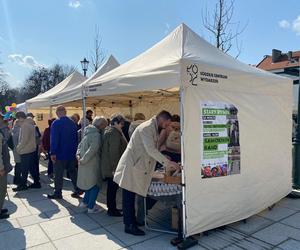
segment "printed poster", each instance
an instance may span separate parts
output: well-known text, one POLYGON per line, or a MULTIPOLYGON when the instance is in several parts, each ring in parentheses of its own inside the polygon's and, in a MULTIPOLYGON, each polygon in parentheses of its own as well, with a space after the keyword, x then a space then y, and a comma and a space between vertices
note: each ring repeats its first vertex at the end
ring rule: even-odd
POLYGON ((202 132, 201 134, 203 143, 201 149, 202 160, 201 169, 202 178, 209 178, 240 174, 240 152, 239 133, 238 110, 234 105, 226 103, 216 102, 206 102, 201 104, 202 114, 202 132))

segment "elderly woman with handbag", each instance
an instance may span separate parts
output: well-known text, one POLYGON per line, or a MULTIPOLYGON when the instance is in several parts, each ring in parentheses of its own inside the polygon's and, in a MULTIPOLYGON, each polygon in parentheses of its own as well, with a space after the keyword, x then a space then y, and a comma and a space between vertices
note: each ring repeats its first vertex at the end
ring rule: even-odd
POLYGON ((101 211, 95 206, 97 197, 101 186, 101 179, 102 181, 101 172, 100 160, 102 145, 102 132, 107 125, 107 120, 102 117, 96 117, 93 121, 92 125, 88 125, 85 129, 83 138, 78 147, 77 153, 78 165, 78 172, 77 185, 80 189, 85 191, 84 197, 82 201, 79 205, 79 207, 83 207, 88 209, 88 213, 96 213, 101 211))

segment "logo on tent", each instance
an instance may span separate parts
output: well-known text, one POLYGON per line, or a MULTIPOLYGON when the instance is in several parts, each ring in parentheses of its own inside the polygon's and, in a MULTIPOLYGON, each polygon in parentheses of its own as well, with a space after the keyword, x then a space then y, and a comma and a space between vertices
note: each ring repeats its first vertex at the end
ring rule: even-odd
POLYGON ((194 82, 197 77, 198 79, 198 68, 196 64, 192 64, 188 66, 187 67, 187 74, 190 78, 189 82, 194 86, 197 86, 196 82, 195 84, 194 82))

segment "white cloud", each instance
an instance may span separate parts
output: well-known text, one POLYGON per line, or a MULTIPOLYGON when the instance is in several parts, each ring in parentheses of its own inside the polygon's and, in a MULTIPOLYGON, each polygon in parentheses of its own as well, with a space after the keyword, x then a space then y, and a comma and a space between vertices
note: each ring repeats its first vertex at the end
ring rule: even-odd
POLYGON ((299 35, 300 37, 300 14, 293 22, 292 29, 296 34, 297 35, 299 35))
POLYGON ((286 20, 282 20, 278 22, 279 26, 282 28, 289 28, 290 26, 290 22, 286 20))
POLYGON ((29 68, 35 68, 44 67, 44 65, 38 63, 34 58, 34 57, 28 55, 23 57, 23 55, 19 54, 12 54, 7 57, 9 58, 11 62, 17 63, 19 65, 29 68))
POLYGON ((68 6, 75 9, 79 8, 81 5, 80 1, 76 0, 73 0, 69 1, 69 2, 68 6))

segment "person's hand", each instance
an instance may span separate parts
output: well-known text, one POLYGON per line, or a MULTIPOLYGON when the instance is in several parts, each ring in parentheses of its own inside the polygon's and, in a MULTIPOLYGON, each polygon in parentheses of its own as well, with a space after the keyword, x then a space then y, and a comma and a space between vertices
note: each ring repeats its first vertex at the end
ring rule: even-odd
POLYGON ((56 155, 51 155, 51 160, 54 164, 56 161, 56 155))
POLYGON ((4 169, 2 170, 0 170, 0 177, 4 176, 6 173, 4 169))
POLYGON ((171 160, 167 166, 167 169, 170 171, 179 171, 181 168, 179 164, 175 162, 172 161, 171 160))
POLYGON ((77 163, 78 161, 78 166, 80 166, 80 155, 76 155, 77 163))

